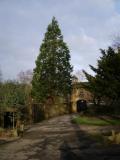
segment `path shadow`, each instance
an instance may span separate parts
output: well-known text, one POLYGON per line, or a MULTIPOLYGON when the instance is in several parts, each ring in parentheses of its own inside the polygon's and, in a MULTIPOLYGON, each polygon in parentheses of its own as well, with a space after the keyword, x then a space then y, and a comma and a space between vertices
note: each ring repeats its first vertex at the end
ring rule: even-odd
MULTIPOLYGON (((90 136, 92 135, 80 129, 80 125, 71 124, 74 129, 75 132, 66 136, 64 141, 60 147, 60 153, 61 151, 60 160, 96 160, 120 160, 120 145, 114 145, 106 146, 101 143, 100 139, 95 139, 94 136, 90 136)), ((73 117, 73 115, 71 115, 70 120, 71 121, 73 117)))
POLYGON ((117 123, 112 120, 118 121, 116 120, 120 121, 120 117, 114 116, 106 116, 108 117, 104 116, 98 116, 98 118, 107 122, 111 125, 113 125, 117 123))

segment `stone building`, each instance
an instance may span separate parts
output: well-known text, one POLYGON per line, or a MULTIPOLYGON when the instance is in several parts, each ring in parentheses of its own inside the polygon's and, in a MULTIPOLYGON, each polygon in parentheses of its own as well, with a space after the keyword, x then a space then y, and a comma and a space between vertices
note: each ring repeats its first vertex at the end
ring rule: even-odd
POLYGON ((79 101, 83 100, 87 102, 85 103, 87 103, 91 102, 93 98, 91 93, 83 88, 82 83, 84 82, 75 82, 75 84, 74 82, 72 86, 71 101, 71 112, 77 112, 77 109, 78 105, 77 107, 78 101, 79 101))

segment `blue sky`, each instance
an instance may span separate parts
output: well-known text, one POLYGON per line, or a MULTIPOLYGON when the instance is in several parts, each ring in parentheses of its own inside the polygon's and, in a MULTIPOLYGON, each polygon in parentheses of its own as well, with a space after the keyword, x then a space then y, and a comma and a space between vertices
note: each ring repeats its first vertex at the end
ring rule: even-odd
POLYGON ((68 45, 70 50, 71 58, 71 62, 74 67, 74 70, 78 70, 85 69, 90 73, 89 64, 96 65, 96 61, 100 55, 99 48, 106 48, 110 44, 112 40, 115 35, 119 35, 120 31, 120 0, 59 0, 61 1, 53 0, 0 0, 0 66, 4 79, 15 79, 17 75, 21 70, 24 71, 28 69, 33 69, 35 66, 35 62, 36 58, 39 53, 39 48, 45 33, 48 25, 51 21, 52 17, 55 16, 59 23, 62 33, 64 36, 64 40, 68 45))

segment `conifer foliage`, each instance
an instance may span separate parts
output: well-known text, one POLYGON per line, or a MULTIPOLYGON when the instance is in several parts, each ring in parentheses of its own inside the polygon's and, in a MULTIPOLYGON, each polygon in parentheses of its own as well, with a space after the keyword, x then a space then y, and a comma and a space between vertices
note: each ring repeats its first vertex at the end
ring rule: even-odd
POLYGON ((119 47, 115 49, 111 47, 110 47, 106 50, 101 49, 101 51, 102 55, 98 61, 97 66, 98 67, 94 67, 90 65, 90 68, 95 72, 95 76, 93 76, 84 71, 85 74, 88 81, 87 85, 85 87, 92 92, 96 99, 97 98, 99 100, 104 97, 106 97, 113 101, 111 102, 113 103, 119 100, 120 100, 120 89, 119 91, 120 85, 120 49, 119 47))
POLYGON ((72 67, 70 64, 70 58, 69 50, 66 44, 63 40, 63 36, 62 35, 58 23, 54 16, 52 20, 52 21, 48 26, 47 31, 45 34, 45 36, 42 43, 40 47, 40 52, 37 58, 36 63, 36 68, 35 68, 33 73, 32 88, 32 94, 35 99, 40 102, 41 102, 45 101, 49 96, 55 97, 53 96, 68 96, 66 95, 70 94, 71 88, 71 77, 72 67))

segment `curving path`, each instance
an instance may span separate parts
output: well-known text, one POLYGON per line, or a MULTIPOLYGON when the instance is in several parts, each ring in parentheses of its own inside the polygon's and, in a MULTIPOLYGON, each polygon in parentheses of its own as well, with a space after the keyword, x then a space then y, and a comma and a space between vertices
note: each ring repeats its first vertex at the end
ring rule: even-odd
POLYGON ((14 142, 9 143, 2 145, 0 145, 0 160, 90 160, 88 159, 93 160, 91 159, 98 160, 120 160, 120 145, 102 146, 102 144, 95 141, 90 135, 91 132, 94 132, 99 129, 96 127, 78 126, 71 123, 71 119, 73 115, 65 115, 60 117, 59 117, 44 121, 44 122, 31 126, 31 127, 25 134, 22 138, 14 142))

